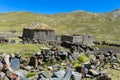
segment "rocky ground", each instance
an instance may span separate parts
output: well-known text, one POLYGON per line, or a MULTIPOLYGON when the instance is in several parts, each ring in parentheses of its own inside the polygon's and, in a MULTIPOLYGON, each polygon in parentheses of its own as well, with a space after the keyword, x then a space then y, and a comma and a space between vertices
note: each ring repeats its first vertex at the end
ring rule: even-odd
POLYGON ((73 53, 64 51, 65 50, 59 50, 56 48, 49 49, 47 48, 43 48, 38 54, 38 52, 33 55, 27 59, 22 57, 19 53, 13 54, 8 55, 3 53, 0 65, 0 70, 1 79, 4 80, 12 80, 10 79, 20 80, 20 78, 23 80, 43 80, 41 79, 48 80, 80 80, 84 79, 83 80, 88 78, 88 80, 90 79, 99 80, 111 80, 112 77, 112 80, 118 80, 120 77, 119 72, 120 74, 120 66, 119 57, 112 51, 105 52, 105 53, 101 51, 100 52, 94 51, 96 53, 93 53, 93 51, 79 53, 80 52, 74 51, 73 53))

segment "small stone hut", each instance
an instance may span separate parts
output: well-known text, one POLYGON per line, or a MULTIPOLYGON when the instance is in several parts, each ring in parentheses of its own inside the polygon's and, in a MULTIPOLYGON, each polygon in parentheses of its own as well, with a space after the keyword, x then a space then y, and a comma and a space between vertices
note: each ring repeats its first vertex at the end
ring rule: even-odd
POLYGON ((81 44, 88 45, 93 45, 93 42, 97 40, 96 39, 95 36, 89 35, 62 35, 61 37, 61 41, 67 41, 68 42, 81 44))
POLYGON ((42 42, 49 41, 54 41, 55 39, 55 31, 47 25, 42 23, 38 24, 37 22, 36 24, 32 24, 28 27, 23 29, 23 34, 22 38, 25 39, 27 39, 28 41, 28 39, 32 41, 33 40, 42 41, 40 42, 44 41, 42 42))

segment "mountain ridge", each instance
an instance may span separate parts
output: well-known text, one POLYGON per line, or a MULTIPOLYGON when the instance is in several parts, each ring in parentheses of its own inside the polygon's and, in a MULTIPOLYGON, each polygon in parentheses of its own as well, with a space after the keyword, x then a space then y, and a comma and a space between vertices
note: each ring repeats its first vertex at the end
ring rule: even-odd
POLYGON ((0 13, 0 31, 3 32, 7 32, 11 30, 15 30, 19 32, 21 32, 23 28, 31 24, 32 23, 44 23, 50 26, 54 29, 55 29, 57 35, 66 34, 91 34, 97 36, 98 39, 103 40, 120 40, 119 36, 120 32, 120 23, 119 10, 120 12, 119 8, 118 10, 110 12, 104 13, 93 13, 79 10, 72 12, 67 13, 51 14, 50 15, 46 14, 39 14, 28 12, 16 12, 4 13, 0 13), (117 13, 117 17, 115 16, 117 13))

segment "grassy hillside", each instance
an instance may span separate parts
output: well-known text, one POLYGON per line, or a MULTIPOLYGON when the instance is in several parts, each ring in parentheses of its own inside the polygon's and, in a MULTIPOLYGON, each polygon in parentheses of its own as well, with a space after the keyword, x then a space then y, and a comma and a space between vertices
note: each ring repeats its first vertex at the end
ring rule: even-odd
POLYGON ((119 11, 119 10, 109 13, 99 14, 86 12, 84 11, 77 11, 69 13, 65 13, 49 15, 37 14, 25 12, 20 12, 2 13, 0 15, 0 31, 5 32, 7 32, 11 30, 15 30, 19 32, 21 32, 24 26, 25 27, 29 25, 29 24, 37 22, 42 23, 44 23, 50 26, 55 29, 56 33, 59 34, 92 34, 96 36, 100 40, 120 40, 120 16, 118 15, 119 11))

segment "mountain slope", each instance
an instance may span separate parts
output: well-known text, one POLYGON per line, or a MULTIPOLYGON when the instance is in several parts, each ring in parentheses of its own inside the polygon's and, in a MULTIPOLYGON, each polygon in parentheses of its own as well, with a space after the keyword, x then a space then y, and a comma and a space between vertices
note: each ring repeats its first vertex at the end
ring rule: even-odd
POLYGON ((42 23, 44 23, 50 26, 55 29, 57 34, 92 34, 96 36, 100 40, 110 40, 108 39, 116 40, 120 40, 119 35, 120 37, 120 20, 119 11, 120 11, 119 9, 112 12, 99 14, 95 13, 91 13, 83 11, 77 11, 69 13, 64 13, 51 15, 37 14, 26 12, 20 12, 2 13, 0 15, 0 31, 7 31, 14 30, 19 31, 21 32, 24 26, 25 27, 29 25, 29 24, 37 22, 42 23), (115 16, 117 13, 117 17, 115 16))

